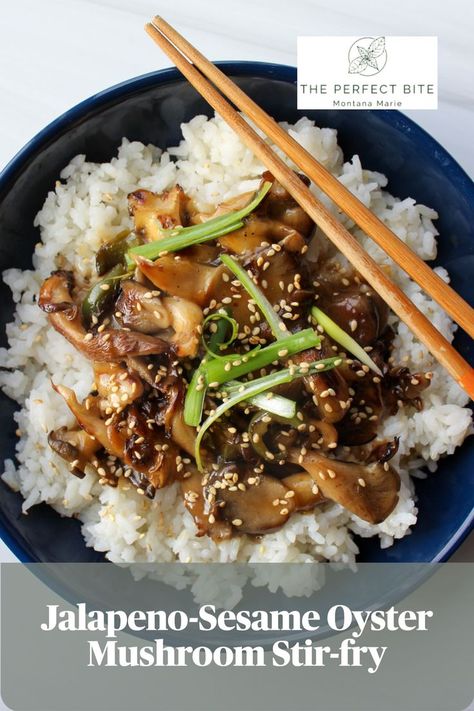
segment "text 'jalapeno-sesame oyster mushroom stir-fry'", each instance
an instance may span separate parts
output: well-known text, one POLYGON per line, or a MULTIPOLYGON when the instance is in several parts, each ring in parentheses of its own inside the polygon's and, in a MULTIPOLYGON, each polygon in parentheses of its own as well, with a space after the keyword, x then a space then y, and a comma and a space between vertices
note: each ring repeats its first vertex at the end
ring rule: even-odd
POLYGON ((42 284, 38 303, 55 329, 93 363, 94 383, 81 403, 72 389, 57 381, 53 385, 75 416, 75 427, 61 427, 49 432, 48 443, 69 464, 72 475, 84 478, 87 467, 95 469, 103 486, 133 485, 138 493, 153 500, 157 490, 179 481, 185 505, 194 518, 197 536, 208 535, 217 542, 240 533, 261 535, 279 528, 297 511, 309 511, 334 501, 366 522, 377 524, 387 518, 397 504, 400 479, 389 460, 397 453, 398 439, 377 438, 382 422, 403 406, 422 408, 421 392, 430 385, 431 372, 413 372, 392 358, 393 331, 388 324, 388 310, 381 298, 317 235, 313 222, 269 173, 264 173, 258 190, 221 203, 212 213, 202 214, 178 184, 160 194, 140 188, 127 196, 134 229, 103 243, 96 254, 96 276, 86 280, 75 271, 55 270, 42 284))

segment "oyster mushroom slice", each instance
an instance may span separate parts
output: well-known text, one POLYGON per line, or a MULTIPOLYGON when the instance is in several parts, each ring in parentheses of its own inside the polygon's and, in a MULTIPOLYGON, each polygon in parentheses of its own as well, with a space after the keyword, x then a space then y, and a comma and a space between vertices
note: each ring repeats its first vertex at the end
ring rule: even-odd
POLYGON ((282 483, 295 493, 292 499, 295 506, 295 510, 299 511, 311 509, 320 504, 324 503, 326 500, 320 489, 315 482, 312 476, 306 472, 299 472, 281 479, 282 483))
POLYGON ((173 413, 171 424, 171 436, 173 440, 178 446, 189 454, 194 458, 196 432, 195 428, 190 426, 185 423, 184 418, 183 406, 180 404, 173 413))
POLYGON ((143 189, 136 190, 128 195, 129 211, 134 220, 135 230, 138 234, 144 235, 148 241, 155 241, 163 238, 163 230, 182 225, 186 210, 187 198, 182 188, 178 185, 159 194, 143 189))
POLYGON ((227 250, 237 254, 251 253, 257 250, 264 243, 278 243, 288 239, 290 243, 297 239, 301 247, 305 244, 304 238, 299 232, 275 220, 253 215, 246 219, 244 226, 225 236, 218 238, 219 244, 227 250))
POLYGON ((134 280, 125 280, 121 286, 121 292, 115 306, 121 314, 121 320, 124 325, 134 328, 139 332, 160 334, 160 338, 154 340, 162 340, 172 346, 179 357, 195 357, 198 348, 200 335, 199 331, 203 318, 202 310, 197 304, 183 298, 173 296, 161 298, 157 296, 153 296, 151 291, 134 280))
POLYGON ((202 323, 203 317, 202 311, 198 305, 190 301, 180 298, 171 296, 163 298, 163 302, 169 314, 174 334, 170 341, 175 348, 177 355, 181 357, 194 357, 198 350, 200 335, 200 327, 202 323))
POLYGON ((118 411, 123 409, 135 400, 142 396, 144 390, 142 382, 139 376, 129 372, 128 370, 117 363, 95 362, 93 366, 96 388, 101 399, 101 405, 103 409, 110 408, 118 411))
POLYGON ((398 501, 398 493, 400 486, 400 477, 387 463, 383 464, 378 462, 365 465, 328 458, 314 451, 310 451, 302 458, 298 450, 292 450, 290 454, 290 461, 303 467, 311 476, 324 497, 338 503, 365 521, 374 524, 384 521, 394 509, 398 501))
POLYGON ((123 455, 123 448, 118 445, 120 444, 109 437, 108 429, 103 420, 99 417, 86 409, 77 399, 75 392, 71 389, 62 385, 57 385, 53 383, 53 388, 58 394, 62 396, 69 408, 76 418, 79 424, 89 436, 93 438, 112 455, 121 458, 123 455))
POLYGON ((73 277, 71 272, 61 271, 55 271, 42 284, 38 301, 40 308, 48 314, 48 318, 52 326, 60 333, 79 351, 91 360, 100 361, 108 361, 119 360, 127 356, 159 354, 168 350, 169 346, 164 340, 148 336, 138 332, 112 329, 106 329, 99 333, 87 333, 82 324, 78 307, 74 302, 71 294, 73 286, 73 277))
MULTIPOLYGON (((307 391, 312 396, 313 401, 319 412, 320 419, 331 424, 337 423, 346 415, 350 403, 349 388, 344 378, 336 369, 329 371, 304 377, 303 382, 307 391)), ((320 350, 310 349, 292 356, 292 361, 297 364, 314 361, 320 358, 334 355, 332 349, 326 347, 323 340, 323 345, 320 350)))
POLYGON ((193 517, 197 529, 196 534, 199 537, 207 534, 216 542, 231 538, 232 534, 232 528, 231 524, 216 517, 216 507, 211 507, 204 498, 202 482, 202 476, 195 467, 188 466, 188 475, 180 481, 181 492, 183 496, 185 506, 193 517))
POLYGON ((225 269, 224 265, 216 266, 201 263, 185 257, 167 256, 151 261, 139 256, 135 256, 135 261, 139 269, 156 287, 172 296, 180 297, 193 302, 201 307, 207 305, 211 297, 211 293, 216 280, 220 279, 225 269))
MULTIPOLYGON (((284 525, 295 508, 292 494, 288 497, 291 490, 281 481, 271 476, 263 474, 255 475, 239 476, 239 483, 244 484, 245 490, 238 489, 232 491, 230 486, 216 488, 217 492, 216 498, 218 502, 224 504, 221 510, 222 518, 234 525, 237 532, 252 534, 262 534, 279 528, 284 525)), ((232 465, 221 472, 225 478, 225 473, 235 471, 232 465)))
POLYGON ((51 431, 48 436, 48 443, 53 450, 66 461, 70 463, 72 473, 80 478, 85 477, 85 468, 92 460, 97 451, 101 448, 101 444, 82 429, 67 429, 65 426, 58 429, 51 431))
POLYGON ((128 328, 132 328, 142 333, 150 334, 154 335, 171 327, 169 315, 163 305, 162 299, 143 285, 131 279, 122 281, 119 295, 116 304, 116 313, 121 315, 119 321, 128 328))

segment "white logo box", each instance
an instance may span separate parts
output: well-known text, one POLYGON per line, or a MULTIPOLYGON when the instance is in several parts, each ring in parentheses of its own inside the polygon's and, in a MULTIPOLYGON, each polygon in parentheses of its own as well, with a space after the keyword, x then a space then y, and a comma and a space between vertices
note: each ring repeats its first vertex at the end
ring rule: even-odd
POLYGON ((299 36, 297 46, 298 86, 298 109, 438 109, 438 63, 437 36, 389 36, 369 35, 363 36, 299 36))

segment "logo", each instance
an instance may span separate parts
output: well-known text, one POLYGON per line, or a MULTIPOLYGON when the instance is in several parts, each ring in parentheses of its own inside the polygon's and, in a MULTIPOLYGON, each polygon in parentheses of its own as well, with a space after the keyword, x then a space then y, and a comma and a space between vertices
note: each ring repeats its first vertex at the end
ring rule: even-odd
POLYGON ((298 109, 346 109, 359 110, 363 109, 404 110, 437 108, 438 82, 437 38, 433 36, 311 36, 298 37, 298 109))
POLYGON ((380 73, 385 66, 387 61, 387 53, 385 47, 385 37, 362 37, 355 41, 351 46, 348 53, 349 65, 348 70, 349 74, 359 74, 363 76, 370 76, 380 73))

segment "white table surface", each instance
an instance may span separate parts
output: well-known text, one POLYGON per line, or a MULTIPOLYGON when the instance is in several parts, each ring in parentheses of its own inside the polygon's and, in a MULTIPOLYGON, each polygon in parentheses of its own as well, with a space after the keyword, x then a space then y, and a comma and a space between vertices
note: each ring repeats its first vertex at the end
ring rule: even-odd
MULTIPOLYGON (((474 172, 474 143, 472 135, 474 100, 472 23, 469 19, 471 6, 470 0, 452 0, 448 4, 426 0, 398 0, 391 4, 374 0, 268 0, 178 0, 165 4, 149 0, 2 0, 0 22, 0 168, 4 165, 26 141, 55 117, 81 100, 104 88, 133 76, 168 66, 168 60, 143 32, 143 23, 155 14, 161 13, 212 59, 234 59, 271 61, 294 65, 296 61, 296 38, 298 34, 331 35, 438 35, 440 56, 440 105, 438 111, 409 112, 410 116, 438 139, 472 176, 474 172)), ((458 560, 474 560, 474 533, 455 554, 458 560)), ((0 541, 0 563, 15 559, 0 541)))

